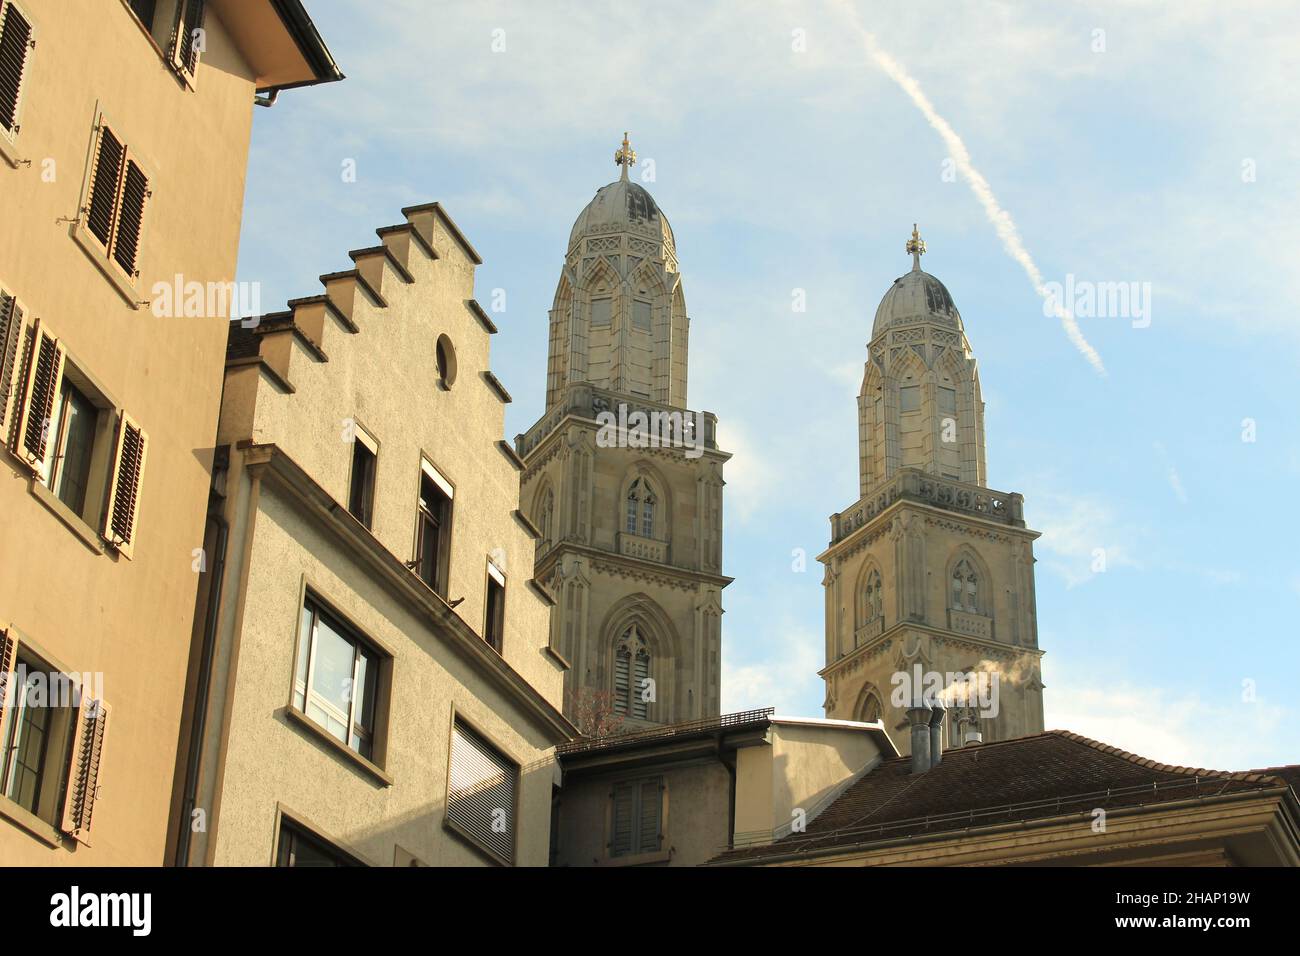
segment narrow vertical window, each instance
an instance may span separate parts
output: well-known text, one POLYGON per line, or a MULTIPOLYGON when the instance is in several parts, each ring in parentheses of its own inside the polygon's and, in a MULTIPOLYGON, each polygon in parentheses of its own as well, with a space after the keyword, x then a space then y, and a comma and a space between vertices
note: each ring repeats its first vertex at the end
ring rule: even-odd
POLYGON ((367 528, 372 528, 377 467, 378 442, 361 428, 355 425, 353 442, 348 503, 348 511, 367 528))
POLYGON ((503 652, 504 629, 504 618, 506 591, 505 577, 497 567, 489 560, 487 570, 484 634, 485 641, 499 653, 503 652))
POLYGON ((453 486, 426 460, 422 459, 417 517, 416 552, 413 568, 424 582, 439 595, 446 597, 450 550, 450 535, 453 495, 453 486))
POLYGON ((636 719, 649 719, 649 706, 648 693, 651 670, 651 655, 637 627, 634 623, 624 631, 615 648, 613 681, 614 707, 616 713, 636 719))

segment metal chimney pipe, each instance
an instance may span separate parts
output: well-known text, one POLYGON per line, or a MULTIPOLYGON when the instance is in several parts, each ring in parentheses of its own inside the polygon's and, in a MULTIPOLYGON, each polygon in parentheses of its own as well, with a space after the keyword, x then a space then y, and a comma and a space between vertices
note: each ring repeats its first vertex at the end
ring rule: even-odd
POLYGON ((929 766, 934 767, 941 763, 943 755, 943 723, 946 712, 946 708, 940 699, 936 698, 932 701, 929 725, 929 766))
POLYGON ((906 711, 911 725, 911 773, 916 774, 925 772, 930 767, 930 733, 929 729, 930 707, 923 701, 919 701, 906 711))

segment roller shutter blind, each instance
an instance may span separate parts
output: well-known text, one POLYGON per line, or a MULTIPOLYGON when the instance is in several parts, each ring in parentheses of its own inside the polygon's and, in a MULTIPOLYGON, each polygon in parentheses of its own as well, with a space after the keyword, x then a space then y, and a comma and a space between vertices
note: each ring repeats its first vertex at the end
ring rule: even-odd
POLYGON ((453 725, 448 786, 447 817, 461 832, 505 862, 513 863, 515 838, 515 805, 518 771, 515 765, 480 736, 457 720, 453 725))

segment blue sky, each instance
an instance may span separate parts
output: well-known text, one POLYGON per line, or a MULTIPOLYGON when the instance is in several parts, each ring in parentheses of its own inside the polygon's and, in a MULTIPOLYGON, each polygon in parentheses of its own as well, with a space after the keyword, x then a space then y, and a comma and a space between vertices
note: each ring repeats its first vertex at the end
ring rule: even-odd
POLYGON ((516 400, 507 410, 507 438, 526 429, 543 410, 547 319, 571 223, 598 187, 617 178, 611 156, 626 128, 641 159, 655 161, 651 191, 674 227, 691 320, 690 406, 716 412, 728 451, 725 545, 724 710, 774 705, 783 713, 821 715, 823 647, 819 553, 828 542, 828 516, 857 499, 856 397, 875 308, 890 283, 911 265, 902 248, 915 220, 930 247, 923 266, 945 282, 963 314, 986 397, 988 484, 1025 495, 1027 522, 1038 531, 1037 593, 1048 727, 1065 727, 1162 761, 1228 769, 1300 762, 1294 684, 1300 665, 1300 527, 1287 490, 1300 483, 1297 401, 1300 282, 1300 64, 1293 54, 1300 13, 1288 3, 1254 3, 1248 18, 1215 3, 856 4, 860 20, 958 134, 1047 281, 1150 282, 1151 322, 1079 317, 1079 326, 1106 366, 1102 377, 1071 343, 1003 244, 968 182, 943 175, 951 150, 899 84, 879 67, 836 3, 432 3, 413 0, 310 0, 308 8, 348 79, 337 85, 285 93, 273 110, 257 110, 238 278, 262 283, 264 307, 319 290, 318 274, 349 267, 346 250, 374 243, 374 228, 400 220, 400 206, 439 199, 482 253, 478 299, 506 290, 492 364, 516 400), (791 571, 794 548, 811 556, 806 573, 791 571), (806 290, 807 312, 792 312, 792 289, 806 290), (1106 549, 1106 571, 1092 571, 1094 549, 1106 549), (1255 441, 1243 441, 1243 420, 1254 421, 1255 441))

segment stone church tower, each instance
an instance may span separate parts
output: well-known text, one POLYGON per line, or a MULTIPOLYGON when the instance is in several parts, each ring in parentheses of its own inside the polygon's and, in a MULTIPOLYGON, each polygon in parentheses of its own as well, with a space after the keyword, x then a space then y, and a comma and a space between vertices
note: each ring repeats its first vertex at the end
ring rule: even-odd
POLYGON ((573 225, 551 312, 545 413, 515 444, 523 463, 521 506, 540 532, 536 576, 555 596, 550 651, 566 665, 566 715, 594 705, 622 716, 624 730, 713 716, 720 714, 721 591, 732 580, 721 573, 723 467, 730 455, 716 448, 716 416, 687 409, 688 318, 672 228, 648 191, 628 176, 636 157, 625 138, 614 159, 622 171, 618 180, 599 189, 573 225))
POLYGON ((925 245, 915 230, 906 250, 913 255, 912 271, 893 282, 876 311, 859 402, 860 498, 831 519, 831 544, 819 559, 825 566, 826 716, 860 721, 881 718, 902 752, 910 752, 908 708, 918 693, 926 699, 942 674, 946 746, 957 746, 976 732, 987 742, 1044 730, 1036 621, 1032 543, 1038 534, 1025 527, 1022 496, 990 490, 985 483, 984 410, 977 367, 958 311, 945 285, 919 267, 925 245), (974 673, 970 688, 983 696, 960 692, 951 675, 974 673))

